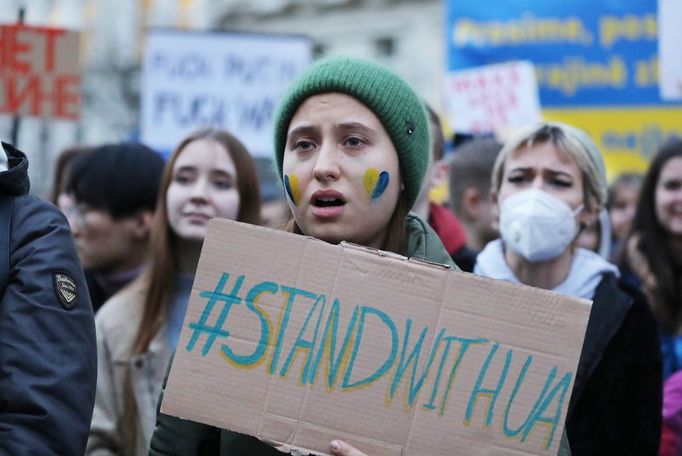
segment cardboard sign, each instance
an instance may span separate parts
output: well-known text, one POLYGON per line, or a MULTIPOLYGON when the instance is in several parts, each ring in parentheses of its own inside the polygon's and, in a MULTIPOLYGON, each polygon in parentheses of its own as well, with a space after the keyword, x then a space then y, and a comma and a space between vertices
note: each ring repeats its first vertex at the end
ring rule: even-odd
POLYGON ((170 30, 154 30, 148 35, 146 53, 143 64, 141 102, 142 141, 157 150, 169 152, 188 134, 197 129, 210 126, 223 128, 235 135, 254 156, 271 157, 274 110, 283 94, 294 78, 309 65, 311 58, 311 45, 307 38, 296 36, 225 33, 192 33, 170 30))
POLYGON ((682 58, 680 58, 679 46, 682 41, 682 6, 682 0, 658 0, 658 26, 659 40, 658 40, 660 64, 659 84, 660 88, 661 96, 664 100, 677 101, 682 100, 682 58))
POLYGON ((15 25, 0 25, 0 113, 48 117, 75 120, 79 118, 80 108, 79 38, 78 32, 61 29, 15 25))
POLYGON ((184 323, 161 408, 164 413, 253 435, 285 452, 295 448, 303 454, 325 454, 331 439, 346 440, 371 456, 506 454, 555 455, 558 449, 590 309, 589 301, 449 270, 445 267, 348 244, 332 245, 312 238, 213 218, 209 226, 184 323))
POLYGON ((541 114, 537 84, 534 67, 530 62, 519 61, 509 63, 479 67, 474 69, 451 72, 445 76, 445 96, 446 106, 450 121, 456 131, 474 133, 486 133, 517 128, 541 119, 541 114))

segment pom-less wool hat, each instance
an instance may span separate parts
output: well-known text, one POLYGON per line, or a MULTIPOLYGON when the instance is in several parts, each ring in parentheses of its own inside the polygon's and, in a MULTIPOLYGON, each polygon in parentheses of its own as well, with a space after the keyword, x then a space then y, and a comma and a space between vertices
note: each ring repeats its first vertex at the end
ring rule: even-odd
POLYGON ((390 137, 398 155, 406 199, 411 207, 417 198, 429 160, 430 144, 428 121, 423 103, 409 85, 393 72, 382 66, 365 60, 342 57, 332 57, 321 61, 311 67, 292 85, 284 96, 275 117, 275 130, 274 134, 275 156, 278 175, 282 179, 282 166, 288 130, 292 118, 302 103, 308 98, 314 95, 333 92, 346 94, 358 100, 370 109, 379 119, 390 137))

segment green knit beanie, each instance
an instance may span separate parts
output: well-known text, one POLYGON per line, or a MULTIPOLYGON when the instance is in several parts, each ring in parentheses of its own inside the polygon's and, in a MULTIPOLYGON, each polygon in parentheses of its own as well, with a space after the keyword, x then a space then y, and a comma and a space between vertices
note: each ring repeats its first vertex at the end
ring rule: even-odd
POLYGON ((429 126, 424 106, 420 99, 408 84, 393 72, 384 67, 369 61, 344 57, 332 57, 320 61, 312 66, 297 79, 285 94, 275 115, 274 132, 275 159, 279 178, 283 179, 282 170, 283 158, 288 130, 292 118, 301 104, 309 97, 318 94, 335 92, 349 95, 361 102, 376 115, 389 135, 398 155, 405 195, 410 208, 413 204, 419 193, 429 160, 430 148, 429 126))

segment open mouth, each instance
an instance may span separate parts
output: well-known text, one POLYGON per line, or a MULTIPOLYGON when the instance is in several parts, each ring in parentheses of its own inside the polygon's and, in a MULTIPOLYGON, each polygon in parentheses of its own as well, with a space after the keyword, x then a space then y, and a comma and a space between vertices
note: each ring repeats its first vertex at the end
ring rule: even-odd
POLYGON ((314 192, 310 199, 310 203, 312 207, 312 212, 316 217, 325 219, 332 219, 343 213, 346 203, 347 203, 342 193, 331 189, 325 189, 314 192))
POLYGON ((343 206, 346 202, 339 198, 316 198, 313 202, 313 206, 323 208, 332 207, 336 207, 343 206))

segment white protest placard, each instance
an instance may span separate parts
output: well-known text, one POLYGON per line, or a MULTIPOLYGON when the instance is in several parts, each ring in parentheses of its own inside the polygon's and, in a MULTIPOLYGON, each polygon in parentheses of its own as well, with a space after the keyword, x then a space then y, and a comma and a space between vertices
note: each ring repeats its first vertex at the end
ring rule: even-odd
POLYGON ((344 439, 372 456, 424 456, 521 455, 550 456, 557 455, 591 306, 589 301, 544 290, 453 271, 442 266, 353 245, 333 245, 305 236, 214 218, 209 225, 178 344, 161 405, 161 412, 255 436, 286 453, 295 448, 302 454, 326 454, 331 439, 344 439))
POLYGON ((682 0, 658 0, 659 64, 659 85, 661 98, 669 101, 682 100, 682 56, 679 47, 682 42, 682 0))
POLYGON ((171 151, 184 136, 199 128, 211 126, 224 128, 240 139, 254 156, 268 157, 272 156, 272 129, 274 112, 285 90, 311 61, 311 45, 306 37, 277 35, 210 33, 193 33, 171 30, 155 30, 149 33, 143 67, 141 100, 142 142, 160 151, 171 151))
POLYGON ((445 78, 445 103, 449 120, 455 131, 470 133, 487 133, 516 128, 541 119, 541 112, 537 81, 533 64, 526 61, 517 61, 508 63, 485 66, 448 73, 445 78))

